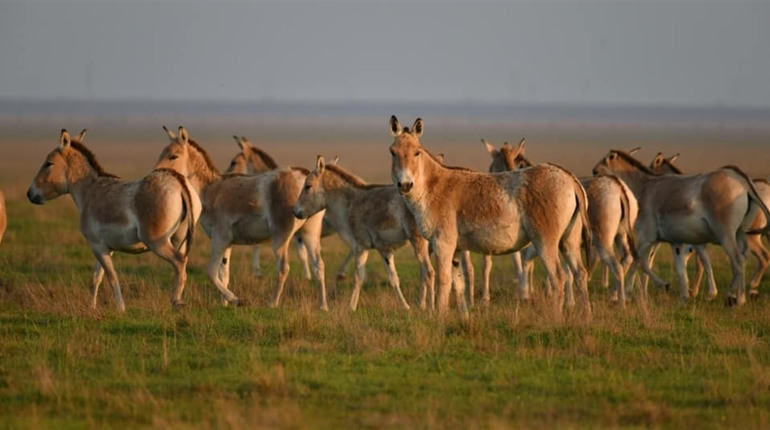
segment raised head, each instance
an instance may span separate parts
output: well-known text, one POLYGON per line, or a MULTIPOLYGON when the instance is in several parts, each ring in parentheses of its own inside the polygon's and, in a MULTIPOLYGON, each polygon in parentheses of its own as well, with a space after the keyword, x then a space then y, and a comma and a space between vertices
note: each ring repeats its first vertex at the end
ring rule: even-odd
POLYGON ((175 134, 164 125, 163 128, 169 138, 169 143, 162 151, 154 168, 167 168, 175 170, 187 177, 190 175, 189 150, 189 135, 187 131, 183 126, 179 126, 177 134, 175 134))
POLYGON ((242 137, 233 136, 242 152, 235 155, 225 173, 257 174, 278 168, 276 162, 266 153, 252 144, 246 137, 242 137))
POLYGON ((500 172, 520 169, 532 166, 532 164, 525 156, 525 140, 523 137, 515 147, 510 146, 506 141, 499 150, 483 138, 482 141, 490 155, 493 158, 489 168, 489 172, 500 172))
POLYGON ((633 171, 648 174, 654 174, 650 169, 638 160, 624 151, 620 150, 612 150, 597 163, 593 169, 593 175, 606 174, 614 174, 633 171))
POLYGON ((225 173, 232 174, 248 174, 247 159, 246 153, 250 152, 250 143, 243 137, 239 137, 233 134, 233 138, 241 150, 241 151, 234 156, 229 165, 225 173))
POLYGON ((47 201, 68 193, 70 184, 73 179, 89 175, 107 175, 98 163, 93 153, 81 143, 88 129, 84 129, 76 136, 72 137, 66 129, 62 129, 60 134, 59 145, 47 155, 28 190, 27 195, 29 201, 35 204, 42 204, 47 201))
POLYGON ((326 201, 325 190, 323 186, 323 175, 326 168, 326 163, 323 156, 318 154, 315 167, 306 177, 302 190, 293 210, 295 217, 299 219, 305 219, 326 208, 327 203, 326 201))
POLYGON ((649 167, 651 170, 657 174, 683 174, 682 170, 678 167, 673 164, 678 159, 679 155, 678 153, 671 157, 667 158, 660 152, 658 152, 652 161, 649 167))
POLYGON ((392 156, 392 163, 391 176, 393 181, 400 193, 406 195, 412 192, 415 182, 421 180, 423 167, 427 159, 432 158, 426 152, 420 143, 419 140, 423 132, 423 122, 421 118, 416 119, 411 130, 407 127, 402 128, 399 122, 395 116, 391 116, 389 126, 391 134, 394 138, 394 142, 390 147, 390 152, 392 156))

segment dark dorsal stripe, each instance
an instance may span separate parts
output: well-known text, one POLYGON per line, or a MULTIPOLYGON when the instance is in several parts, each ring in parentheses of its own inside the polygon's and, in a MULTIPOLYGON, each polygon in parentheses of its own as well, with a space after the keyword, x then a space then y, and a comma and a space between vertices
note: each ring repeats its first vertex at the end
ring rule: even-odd
POLYGON ((208 154, 196 141, 191 138, 188 140, 188 144, 194 148, 203 158, 209 170, 216 174, 216 175, 220 175, 220 171, 218 170, 208 154))
POLYGON ((96 158, 93 152, 80 142, 74 140, 70 142, 70 147, 82 154, 87 161, 90 166, 96 171, 98 176, 117 178, 120 178, 116 175, 112 174, 105 171, 96 158))

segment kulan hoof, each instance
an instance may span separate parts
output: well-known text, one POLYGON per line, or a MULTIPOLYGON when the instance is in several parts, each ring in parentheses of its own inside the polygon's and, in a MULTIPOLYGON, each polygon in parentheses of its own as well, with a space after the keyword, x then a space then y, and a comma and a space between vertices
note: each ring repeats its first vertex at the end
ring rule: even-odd
POLYGON ((347 274, 343 273, 340 273, 336 275, 336 280, 338 281, 342 281, 346 279, 347 279, 347 274))
POLYGON ((173 301, 172 303, 172 307, 173 309, 178 311, 183 309, 187 306, 185 302, 180 300, 181 301, 173 301))
POLYGON ((732 307, 737 305, 739 303, 738 302, 737 298, 731 295, 730 295, 726 297, 725 306, 728 307, 732 307))
POLYGON ((671 284, 670 283, 666 283, 663 288, 664 288, 664 289, 667 293, 670 292, 671 288, 671 284))
POLYGON ((756 290, 751 290, 749 293, 749 300, 753 302, 757 301, 759 298, 759 292, 756 290))
POLYGON ((248 301, 244 299, 240 298, 236 298, 234 299, 229 301, 228 304, 234 307, 243 307, 248 306, 248 301))

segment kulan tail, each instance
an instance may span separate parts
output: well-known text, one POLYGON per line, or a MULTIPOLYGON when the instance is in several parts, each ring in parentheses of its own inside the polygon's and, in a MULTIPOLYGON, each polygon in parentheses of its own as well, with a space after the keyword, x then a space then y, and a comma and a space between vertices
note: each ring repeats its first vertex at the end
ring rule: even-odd
POLYGON ((628 243, 632 257, 636 260, 637 256, 634 225, 633 226, 634 221, 631 215, 632 207, 627 188, 619 177, 612 175, 606 175, 612 178, 618 185, 621 191, 620 199, 623 212, 623 220, 627 233, 628 243))
POLYGON ((196 217, 192 194, 187 181, 180 173, 172 169, 165 168, 161 168, 157 171, 163 171, 168 173, 180 182, 182 190, 181 195, 183 203, 182 219, 187 218, 187 231, 184 240, 178 244, 178 249, 180 249, 184 244, 185 248, 183 255, 187 257, 191 251, 196 223, 196 217))
POLYGON ((768 235, 770 232, 770 211, 761 198, 752 180, 737 166, 729 165, 722 168, 724 169, 728 169, 733 171, 743 178, 746 183, 749 200, 751 201, 760 208, 766 217, 766 221, 764 226, 760 228, 748 230, 745 234, 755 234, 768 235))

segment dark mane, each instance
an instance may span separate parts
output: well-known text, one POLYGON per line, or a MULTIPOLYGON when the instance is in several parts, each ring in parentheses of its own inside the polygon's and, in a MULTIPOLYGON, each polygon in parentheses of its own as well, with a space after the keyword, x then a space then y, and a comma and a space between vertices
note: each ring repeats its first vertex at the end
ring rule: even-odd
POLYGON ((770 182, 767 180, 763 178, 756 178, 758 179, 753 179, 753 182, 758 183, 762 183, 768 185, 770 185, 770 182))
POLYGON ((190 138, 187 143, 189 144, 200 153, 204 160, 207 166, 210 170, 218 175, 220 174, 220 172, 215 165, 208 154, 194 139, 190 138))
POLYGON ((625 152, 621 150, 612 150, 616 155, 624 160, 639 170, 650 175, 659 176, 659 175, 651 171, 648 167, 643 164, 638 160, 625 152))
POLYGON ((120 178, 116 175, 106 172, 97 160, 93 152, 80 142, 74 140, 70 142, 70 147, 74 149, 80 153, 84 156, 91 167, 97 172, 98 176, 115 178, 118 179, 120 178))
POLYGON ((254 147, 252 147, 252 151, 256 153, 262 160, 269 169, 275 169, 279 166, 277 164, 272 157, 262 150, 258 148, 254 147))
POLYGON ((369 189, 383 187, 388 187, 393 185, 377 184, 369 184, 359 177, 349 172, 343 168, 337 165, 331 164, 327 164, 324 169, 334 174, 343 181, 348 184, 356 188, 365 189, 369 189))

